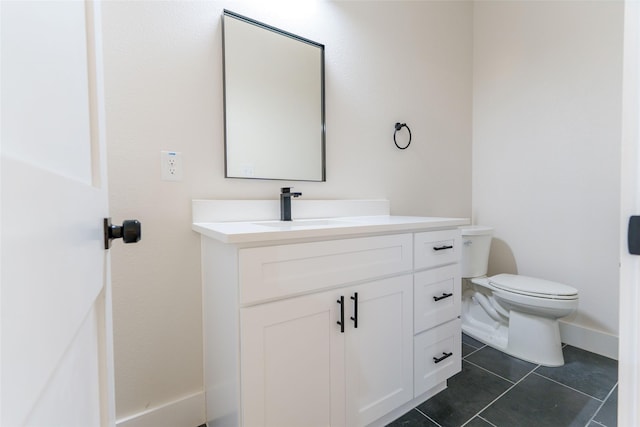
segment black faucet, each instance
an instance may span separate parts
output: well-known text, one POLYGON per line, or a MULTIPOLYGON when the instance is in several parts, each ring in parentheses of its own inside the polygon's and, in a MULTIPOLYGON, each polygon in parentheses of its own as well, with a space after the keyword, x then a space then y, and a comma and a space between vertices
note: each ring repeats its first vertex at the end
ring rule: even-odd
POLYGON ((291 188, 289 187, 282 187, 281 190, 280 199, 281 221, 291 221, 291 197, 298 197, 303 194, 299 192, 290 192, 291 188))

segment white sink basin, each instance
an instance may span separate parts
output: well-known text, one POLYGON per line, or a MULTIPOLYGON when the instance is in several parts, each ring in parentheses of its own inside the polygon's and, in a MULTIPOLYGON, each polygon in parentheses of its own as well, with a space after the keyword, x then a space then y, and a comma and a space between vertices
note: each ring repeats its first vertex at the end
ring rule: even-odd
POLYGON ((345 221, 330 219, 312 219, 308 220, 279 221, 267 221, 255 222, 252 224, 256 225, 289 230, 295 228, 306 228, 337 227, 350 225, 352 223, 345 221))

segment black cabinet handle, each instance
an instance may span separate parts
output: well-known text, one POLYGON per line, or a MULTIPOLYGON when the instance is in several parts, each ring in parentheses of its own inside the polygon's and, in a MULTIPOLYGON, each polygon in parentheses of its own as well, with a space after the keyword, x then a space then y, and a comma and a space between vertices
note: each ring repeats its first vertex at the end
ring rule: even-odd
POLYGON ((344 296, 340 296, 340 299, 337 300, 337 302, 340 306, 340 321, 337 321, 337 324, 340 325, 340 332, 344 334, 344 296))
POLYGON ((439 301, 446 298, 453 296, 453 293, 445 293, 443 292, 442 296, 433 296, 434 301, 439 301))
POLYGON ((443 246, 437 247, 433 247, 433 250, 436 251, 451 249, 454 247, 451 245, 445 245, 443 246))
POLYGON ((354 316, 350 317, 350 318, 354 323, 354 328, 358 328, 358 294, 356 291, 353 296, 349 297, 354 301, 354 316))
POLYGON ((444 360, 452 356, 453 354, 454 353, 449 353, 443 352, 443 356, 439 358, 435 357, 433 357, 434 362, 435 364, 439 363, 444 360))

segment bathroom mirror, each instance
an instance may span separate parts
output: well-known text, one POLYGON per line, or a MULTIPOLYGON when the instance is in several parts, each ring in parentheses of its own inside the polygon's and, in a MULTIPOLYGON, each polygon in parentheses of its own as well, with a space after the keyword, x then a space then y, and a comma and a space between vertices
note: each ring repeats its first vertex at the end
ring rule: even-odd
POLYGON ((230 178, 245 178, 314 181, 325 181, 325 125, 324 102, 324 46, 320 44, 225 10, 223 16, 223 31, 225 130, 225 177, 230 178))

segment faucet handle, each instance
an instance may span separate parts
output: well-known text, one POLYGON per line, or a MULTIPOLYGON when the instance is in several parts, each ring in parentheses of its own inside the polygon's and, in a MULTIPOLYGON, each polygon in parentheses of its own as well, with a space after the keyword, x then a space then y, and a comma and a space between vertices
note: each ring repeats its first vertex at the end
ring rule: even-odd
POLYGON ((281 196, 284 197, 298 197, 302 195, 302 193, 300 192, 293 192, 289 191, 294 187, 282 187, 281 190, 281 196))

